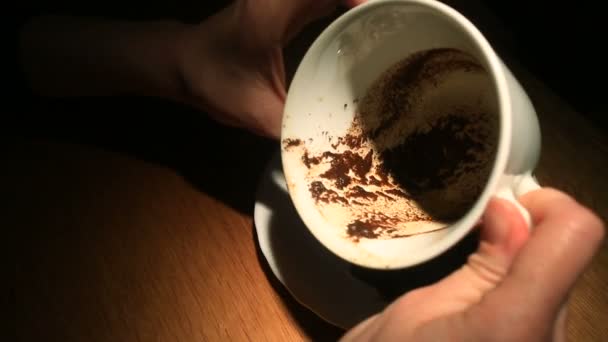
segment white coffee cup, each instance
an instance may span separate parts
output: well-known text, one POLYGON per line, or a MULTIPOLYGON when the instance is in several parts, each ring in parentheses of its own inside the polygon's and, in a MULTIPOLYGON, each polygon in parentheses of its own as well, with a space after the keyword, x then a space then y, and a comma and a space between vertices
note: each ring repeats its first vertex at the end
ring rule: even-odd
POLYGON ((429 0, 377 0, 370 1, 347 12, 336 20, 317 38, 304 57, 289 88, 283 120, 282 139, 298 139, 310 149, 320 151, 330 148, 331 141, 323 137, 343 135, 353 121, 354 111, 346 105, 363 96, 374 80, 391 65, 418 51, 436 48, 455 48, 470 54, 480 63, 490 76, 497 108, 499 129, 493 167, 485 188, 473 206, 465 215, 445 229, 411 236, 389 239, 365 239, 354 241, 344 236, 345 227, 333 226, 320 212, 310 191, 301 153, 282 145, 282 163, 291 198, 301 218, 311 232, 321 243, 338 256, 356 265, 378 269, 393 269, 409 267, 426 261, 442 253, 457 243, 472 230, 481 217, 491 196, 503 197, 516 205, 530 224, 529 214, 517 201, 518 196, 539 187, 532 175, 540 154, 540 134, 538 120, 532 104, 524 90, 477 28, 460 13, 440 2, 429 0))

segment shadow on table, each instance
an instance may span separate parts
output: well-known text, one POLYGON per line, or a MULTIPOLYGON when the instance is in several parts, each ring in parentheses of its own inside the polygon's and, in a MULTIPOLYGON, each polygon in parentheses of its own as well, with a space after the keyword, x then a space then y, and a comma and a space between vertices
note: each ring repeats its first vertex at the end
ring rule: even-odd
POLYGON ((293 318, 311 341, 336 341, 345 333, 344 329, 331 324, 325 321, 309 309, 297 301, 293 296, 274 274, 271 269, 260 248, 258 240, 254 238, 257 257, 262 269, 275 292, 280 296, 283 303, 293 318))
POLYGON ((181 175, 198 190, 216 198, 241 213, 251 215, 253 207, 255 190, 260 175, 270 155, 272 149, 277 146, 278 142, 257 136, 236 128, 223 126, 208 118, 205 113, 163 100, 124 97, 120 98, 92 99, 87 98, 62 101, 42 101, 25 116, 22 125, 12 132, 28 140, 46 140, 83 145, 103 149, 169 168, 181 175))

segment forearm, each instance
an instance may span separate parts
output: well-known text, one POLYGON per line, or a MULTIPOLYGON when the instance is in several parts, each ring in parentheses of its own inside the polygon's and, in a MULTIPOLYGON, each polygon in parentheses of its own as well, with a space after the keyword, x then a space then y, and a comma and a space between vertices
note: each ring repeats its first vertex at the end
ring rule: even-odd
POLYGON ((176 22, 130 22, 60 16, 45 16, 32 19, 24 27, 21 33, 21 63, 28 81, 33 91, 40 95, 57 97, 72 96, 96 96, 128 94, 178 99, 182 96, 183 88, 178 65, 178 52, 184 25, 176 22))

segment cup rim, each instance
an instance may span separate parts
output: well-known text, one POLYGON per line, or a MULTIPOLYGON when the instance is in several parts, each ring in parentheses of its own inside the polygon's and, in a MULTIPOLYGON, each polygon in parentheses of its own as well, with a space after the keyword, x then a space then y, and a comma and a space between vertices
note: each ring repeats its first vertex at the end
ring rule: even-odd
MULTIPOLYGON (((435 15, 441 16, 455 23, 478 52, 480 61, 487 69, 496 93, 496 97, 499 119, 498 141, 492 168, 484 189, 474 205, 463 217, 449 227, 451 231, 448 235, 434 243, 433 248, 427 248, 409 257, 382 261, 375 258, 361 258, 346 252, 342 249, 322 239, 311 225, 308 215, 297 200, 290 196, 298 214, 309 230, 319 242, 338 256, 355 265, 375 269, 399 269, 418 265, 436 257, 443 253, 467 235, 481 217, 485 208, 491 197, 497 192, 507 164, 511 142, 512 119, 511 114, 511 96, 503 64, 490 44, 476 26, 460 13, 451 7, 438 1, 432 0, 376 0, 369 1, 350 10, 340 16, 327 27, 323 31, 310 46, 300 63, 304 63, 311 58, 312 51, 317 50, 331 35, 334 30, 353 18, 367 11, 384 6, 411 4, 427 9, 435 15)), ((282 163, 286 178, 289 168, 284 161, 285 149, 281 149, 282 163)), ((300 66, 294 76, 294 80, 298 77, 300 66)), ((281 140, 288 138, 283 135, 284 129, 282 129, 281 140)), ((282 121, 284 127, 286 119, 285 114, 282 121)), ((290 94, 289 90, 286 97, 288 101, 290 94)), ((289 111, 286 105, 285 113, 289 111)))

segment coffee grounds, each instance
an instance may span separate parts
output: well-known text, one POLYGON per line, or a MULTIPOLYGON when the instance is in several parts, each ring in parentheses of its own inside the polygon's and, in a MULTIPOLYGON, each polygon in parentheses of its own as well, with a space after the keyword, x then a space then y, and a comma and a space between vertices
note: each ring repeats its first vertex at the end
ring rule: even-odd
POLYGON ((289 149, 289 148, 302 145, 303 141, 301 139, 297 139, 287 138, 283 140, 284 147, 285 149, 289 149))
MULTIPOLYGON (((376 212, 366 213, 364 218, 357 219, 347 225, 347 234, 354 242, 358 242, 362 238, 366 238, 370 239, 377 238, 383 234, 392 234, 392 237, 403 237, 407 235, 397 233, 394 226, 403 221, 397 218, 391 217, 381 213, 376 212)), ((422 220, 429 219, 424 216, 415 216, 410 219, 422 220)))
POLYGON ((344 137, 342 143, 352 149, 355 149, 360 148, 365 140, 365 137, 359 134, 360 135, 353 134, 349 134, 344 137))
POLYGON ((471 125, 471 118, 464 116, 451 115, 439 119, 428 132, 416 132, 412 134, 402 143, 393 148, 386 150, 382 153, 383 167, 402 187, 415 196, 425 191, 441 189, 448 186, 448 180, 454 177, 458 171, 463 172, 459 169, 459 165, 476 165, 478 154, 482 152, 484 147, 476 138, 466 134, 458 134, 465 130, 466 126, 471 125))
POLYGON ((356 134, 350 133, 343 137, 338 137, 336 143, 331 144, 332 148, 336 149, 338 146, 343 145, 348 147, 351 149, 356 149, 360 148, 363 144, 365 142, 366 138, 360 134, 356 134))
POLYGON ((400 189, 389 189, 385 191, 385 192, 391 195, 393 195, 405 198, 409 198, 410 196, 402 190, 400 189))
POLYGON ((381 113, 389 114, 377 128, 370 133, 370 137, 373 139, 377 138, 383 131, 390 127, 395 123, 402 113, 409 112, 411 104, 403 94, 407 94, 412 92, 412 87, 416 86, 422 77, 424 68, 429 58, 434 53, 431 51, 426 51, 414 54, 402 62, 394 73, 392 78, 388 80, 384 90, 383 97, 388 99, 382 103, 381 109, 381 113))
POLYGON ((307 168, 310 169, 312 165, 317 165, 321 162, 321 158, 317 157, 310 157, 308 151, 305 151, 304 155, 302 157, 302 161, 307 168))
POLYGON ((357 198, 363 198, 367 199, 376 200, 378 196, 377 194, 367 191, 360 186, 355 186, 346 194, 350 199, 350 197, 357 198))
POLYGON ((377 185, 385 187, 386 186, 390 186, 391 184, 389 180, 389 170, 385 167, 383 165, 381 161, 380 163, 376 168, 375 172, 376 174, 379 178, 379 184, 377 185))
POLYGON ((379 101, 378 106, 373 112, 377 115, 371 115, 375 118, 379 114, 381 120, 375 128, 370 126, 369 137, 375 140, 394 125, 403 115, 410 115, 413 104, 417 99, 416 93, 424 82, 429 82, 436 86, 440 76, 455 70, 461 70, 467 72, 484 70, 481 66, 473 60, 465 58, 463 53, 458 50, 449 48, 441 48, 417 52, 392 67, 384 75, 376 84, 374 89, 367 94, 363 102, 363 108, 374 108, 373 102, 379 101))
POLYGON ((355 175, 357 175, 359 179, 363 181, 366 180, 366 175, 370 172, 372 164, 372 160, 373 152, 371 149, 361 161, 357 161, 356 163, 352 165, 352 169, 355 175))
POLYGON ((333 190, 328 189, 324 186, 322 182, 318 181, 310 183, 309 189, 314 199, 318 202, 330 203, 332 202, 336 203, 339 202, 343 204, 348 204, 348 200, 341 196, 333 190))
POLYGON ((383 185, 382 184, 382 183, 379 179, 372 175, 367 178, 367 182, 372 185, 379 186, 383 185))
POLYGON ((311 183, 309 187, 310 191, 314 198, 318 200, 324 193, 328 191, 326 187, 324 186, 322 182, 318 181, 316 181, 311 183))
POLYGON ((349 174, 351 170, 361 180, 365 180, 365 176, 371 168, 372 160, 372 151, 369 151, 365 157, 361 157, 359 154, 348 151, 341 153, 327 152, 323 153, 322 158, 330 160, 330 168, 324 173, 319 176, 333 181, 338 189, 342 189, 347 186, 353 181, 349 174))
POLYGON ((374 239, 379 237, 379 233, 376 232, 378 226, 375 224, 366 221, 357 220, 347 225, 347 235, 351 238, 356 242, 358 242, 360 238, 374 239))
POLYGON ((390 196, 383 192, 379 191, 375 193, 385 198, 388 200, 394 200, 394 198, 390 196))
POLYGON ((483 71, 480 65, 458 50, 436 49, 417 53, 389 69, 371 88, 359 107, 348 133, 340 137, 330 137, 327 131, 322 132, 323 137, 329 140, 332 150, 313 155, 305 149, 301 159, 311 174, 309 189, 315 201, 330 204, 330 210, 336 210, 337 203, 350 212, 346 229, 351 240, 401 237, 412 235, 400 230, 403 224, 426 221, 430 222, 445 221, 456 217, 467 209, 469 198, 476 198, 477 184, 489 160, 492 146, 485 146, 489 136, 487 126, 480 127, 479 121, 484 115, 472 112, 460 106, 449 109, 451 115, 438 111, 429 115, 419 111, 421 94, 430 87, 438 85, 449 71, 483 71), (480 177, 470 177, 469 173, 480 177))

